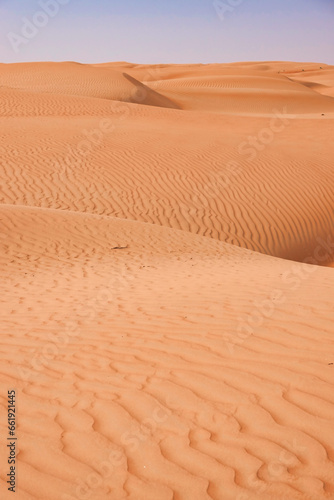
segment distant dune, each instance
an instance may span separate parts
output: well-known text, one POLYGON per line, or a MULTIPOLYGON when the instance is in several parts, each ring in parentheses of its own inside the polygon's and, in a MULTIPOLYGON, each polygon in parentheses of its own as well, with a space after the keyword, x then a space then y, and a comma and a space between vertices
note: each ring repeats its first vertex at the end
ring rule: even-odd
POLYGON ((14 498, 7 488, 7 390, 17 390, 17 500, 317 500, 334 499, 334 327, 334 172, 333 167, 334 67, 319 63, 267 62, 199 65, 138 65, 124 62, 90 65, 68 62, 0 65, 1 177, 0 204, 0 267, 2 280, 0 382, 0 499, 14 498))
POLYGON ((165 107, 177 107, 169 99, 158 94, 127 74, 107 68, 97 68, 92 66, 75 63, 42 63, 38 64, 29 63, 23 64, 0 65, 1 73, 1 83, 6 87, 36 92, 40 94, 51 94, 98 98, 102 99, 129 102, 141 102, 141 104, 165 107))

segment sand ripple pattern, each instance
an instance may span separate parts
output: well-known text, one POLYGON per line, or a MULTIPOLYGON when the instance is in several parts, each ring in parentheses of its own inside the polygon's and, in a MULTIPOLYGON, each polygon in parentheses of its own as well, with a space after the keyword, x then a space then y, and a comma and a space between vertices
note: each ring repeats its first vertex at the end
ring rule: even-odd
POLYGON ((16 388, 18 404, 18 500, 330 500, 334 498, 334 420, 333 197, 334 187, 332 130, 333 120, 331 89, 333 68, 314 64, 278 63, 246 63, 237 65, 151 66, 117 63, 89 66, 66 63, 55 65, 0 65, 0 170, 0 268, 2 288, 0 314, 0 499, 10 499, 6 483, 7 391, 16 388), (260 150, 250 145, 248 137, 267 138, 275 119, 276 133, 260 150), (284 116, 278 133, 277 110, 284 116), (304 259, 313 259, 316 265, 304 264, 304 259))

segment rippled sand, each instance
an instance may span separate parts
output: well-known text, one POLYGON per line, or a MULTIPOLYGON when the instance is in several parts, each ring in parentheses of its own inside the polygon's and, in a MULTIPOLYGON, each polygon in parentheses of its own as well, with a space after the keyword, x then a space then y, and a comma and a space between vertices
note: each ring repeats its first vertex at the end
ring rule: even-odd
POLYGON ((316 500, 334 498, 334 394, 333 390, 334 348, 334 206, 333 135, 334 113, 334 67, 318 64, 277 62, 200 65, 169 65, 149 66, 121 63, 86 65, 69 62, 0 65, 1 180, 0 201, 1 338, 0 353, 0 499, 13 499, 7 488, 7 391, 15 388, 17 404, 17 500, 316 500))

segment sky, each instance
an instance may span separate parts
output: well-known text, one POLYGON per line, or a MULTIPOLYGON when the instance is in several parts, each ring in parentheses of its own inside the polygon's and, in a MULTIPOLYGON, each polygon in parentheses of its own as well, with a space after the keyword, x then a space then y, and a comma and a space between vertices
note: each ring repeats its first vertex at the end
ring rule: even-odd
POLYGON ((55 61, 75 61, 83 63, 96 63, 118 61, 125 61, 142 64, 181 63, 217 63, 247 61, 285 61, 334 63, 334 0, 106 0, 0 0, 0 62, 55 61))

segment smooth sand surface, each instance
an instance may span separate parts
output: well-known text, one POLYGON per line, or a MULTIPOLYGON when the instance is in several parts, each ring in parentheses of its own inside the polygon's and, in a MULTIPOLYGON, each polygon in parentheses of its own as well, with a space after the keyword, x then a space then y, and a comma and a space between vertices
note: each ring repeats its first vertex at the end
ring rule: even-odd
POLYGON ((1 180, 0 199, 1 340, 0 349, 0 499, 35 500, 305 500, 334 499, 334 268, 334 145, 334 67, 319 63, 265 62, 201 65, 138 65, 124 62, 90 65, 69 62, 0 65, 1 180), (7 390, 16 389, 17 413, 17 494, 7 491, 7 390))

